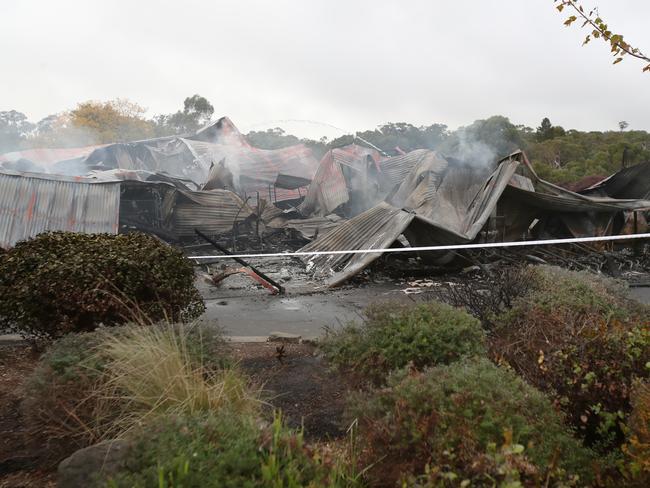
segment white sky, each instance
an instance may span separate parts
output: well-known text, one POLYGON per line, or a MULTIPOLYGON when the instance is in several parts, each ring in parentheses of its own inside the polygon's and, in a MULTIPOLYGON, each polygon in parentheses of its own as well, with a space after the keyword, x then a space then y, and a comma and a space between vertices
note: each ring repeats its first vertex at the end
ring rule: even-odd
MULTIPOLYGON (((18 109, 35 121, 49 114, 69 109, 82 101, 127 98, 148 108, 148 115, 178 111, 184 98, 198 92, 213 102, 216 116, 228 115, 242 131, 278 126, 303 136, 340 135, 337 130, 313 124, 272 122, 299 119, 327 123, 350 131, 371 128, 388 121, 422 124, 445 123, 452 128, 495 114, 508 116, 513 122, 537 126, 544 116, 567 128, 602 130, 616 129, 618 120, 628 120, 631 129, 650 129, 650 74, 641 72, 642 62, 630 58, 614 67, 605 43, 596 42, 580 47, 587 31, 562 26, 565 16, 556 11, 552 0, 392 0, 257 0, 220 1, 176 0, 0 0, 0 110, 18 109)), ((601 16, 631 43, 650 53, 650 2, 646 0, 583 0, 585 7, 599 5, 601 16)))

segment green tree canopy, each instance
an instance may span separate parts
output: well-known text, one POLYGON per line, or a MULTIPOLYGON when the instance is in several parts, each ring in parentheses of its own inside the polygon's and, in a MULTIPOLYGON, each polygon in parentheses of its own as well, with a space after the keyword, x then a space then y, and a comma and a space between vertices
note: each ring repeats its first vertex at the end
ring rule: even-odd
POLYGON ((214 113, 214 106, 204 97, 197 94, 184 99, 183 110, 180 110, 175 113, 166 115, 160 115, 155 118, 156 126, 156 131, 158 135, 171 135, 192 134, 208 123, 214 113))
POLYGON ((0 111, 0 153, 7 152, 19 149, 22 143, 26 138, 29 132, 33 130, 34 124, 30 123, 24 113, 13 110, 7 111, 0 111))

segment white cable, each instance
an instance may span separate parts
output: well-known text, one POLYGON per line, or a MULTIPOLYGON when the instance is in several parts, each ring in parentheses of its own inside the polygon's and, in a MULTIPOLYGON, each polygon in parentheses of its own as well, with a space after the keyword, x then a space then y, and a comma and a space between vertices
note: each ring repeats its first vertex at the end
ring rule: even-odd
POLYGON ((188 258, 197 260, 206 259, 251 258, 282 257, 307 256, 351 254, 376 253, 407 252, 434 251, 441 251, 467 249, 477 249, 506 247, 521 247, 541 245, 598 242, 639 239, 650 238, 650 233, 638 234, 612 236, 588 237, 561 239, 553 239, 530 241, 521 241, 493 243, 444 245, 432 246, 398 248, 350 250, 326 251, 306 251, 271 253, 194 256, 188 256, 188 258))

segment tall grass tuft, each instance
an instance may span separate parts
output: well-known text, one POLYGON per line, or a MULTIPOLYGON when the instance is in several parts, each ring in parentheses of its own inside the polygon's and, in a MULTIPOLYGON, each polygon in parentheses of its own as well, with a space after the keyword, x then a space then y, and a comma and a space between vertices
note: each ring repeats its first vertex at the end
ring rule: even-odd
POLYGON ((97 426, 111 435, 126 433, 149 418, 161 414, 183 415, 217 411, 224 408, 237 413, 252 414, 257 412, 259 403, 246 380, 232 367, 217 369, 206 367, 201 341, 197 352, 196 338, 188 342, 189 329, 172 325, 162 325, 154 327, 130 327, 118 334, 111 334, 103 341, 101 353, 107 362, 104 370, 105 380, 98 383, 97 397, 100 411, 108 412, 119 406, 119 416, 111 415, 110 426, 102 425, 97 426))
POLYGON ((220 416, 222 412, 257 418, 260 405, 259 396, 245 377, 234 367, 221 331, 213 327, 184 324, 180 325, 162 324, 147 326, 132 324, 127 326, 104 328, 91 332, 69 334, 53 343, 25 384, 25 399, 20 407, 29 426, 31 437, 44 446, 42 458, 55 463, 78 449, 102 440, 123 437, 137 427, 158 417, 205 414, 220 416))

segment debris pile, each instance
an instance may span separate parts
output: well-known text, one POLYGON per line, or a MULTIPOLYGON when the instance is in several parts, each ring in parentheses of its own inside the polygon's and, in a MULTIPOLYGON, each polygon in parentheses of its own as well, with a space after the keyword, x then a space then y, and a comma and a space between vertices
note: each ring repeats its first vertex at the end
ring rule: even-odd
MULTIPOLYGON (((166 241, 188 245, 206 239, 226 251, 259 250, 291 250, 335 252, 305 257, 305 266, 332 286, 340 284, 368 266, 388 248, 629 234, 646 232, 650 205, 650 162, 632 167, 574 192, 539 179, 523 152, 518 151, 492 163, 460 160, 424 148, 390 158, 360 142, 329 150, 319 163, 309 148, 301 144, 271 151, 252 147, 226 116, 192 135, 70 149, 34 150, 0 155, 0 247, 6 248, 49 229, 89 233, 116 233, 137 230, 157 235, 166 241), (354 254, 341 253, 350 250, 373 251, 354 254)), ((640 267, 633 258, 616 253, 584 253, 585 249, 577 246, 561 250, 542 247, 514 250, 494 249, 461 253, 465 262, 485 263, 518 261, 559 262, 568 267, 633 271, 640 267)), ((419 253, 421 263, 442 266, 458 259, 458 251, 419 253)))

